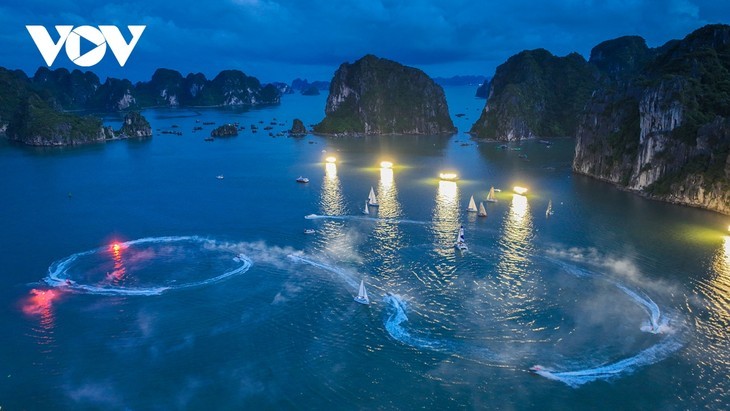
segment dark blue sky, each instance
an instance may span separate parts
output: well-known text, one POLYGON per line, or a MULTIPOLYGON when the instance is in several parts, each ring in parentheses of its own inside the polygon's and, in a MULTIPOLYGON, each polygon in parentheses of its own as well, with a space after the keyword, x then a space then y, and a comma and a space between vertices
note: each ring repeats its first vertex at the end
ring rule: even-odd
MULTIPOLYGON (((341 62, 355 60, 368 52, 420 68, 432 76, 471 74, 492 75, 495 68, 510 56, 524 49, 545 48, 559 56, 576 50, 587 58, 592 47, 602 41, 624 35, 641 35, 652 48, 672 39, 682 38, 691 31, 708 23, 730 23, 730 7, 726 1, 675 0, 659 1, 622 0, 505 1, 463 0, 414 1, 402 0, 183 0, 75 1, 6 0, 0 6, 0 66, 20 68, 32 74, 44 62, 25 28, 26 24, 43 24, 55 36, 53 25, 145 24, 147 28, 125 66, 121 69, 109 50, 103 62, 91 69, 103 79, 108 75, 139 80, 149 79, 155 68, 168 67, 185 73, 202 72, 210 78, 223 69, 239 69, 264 81, 291 81, 294 77, 328 80, 341 62)), ((62 50, 53 66, 74 68, 62 50)))

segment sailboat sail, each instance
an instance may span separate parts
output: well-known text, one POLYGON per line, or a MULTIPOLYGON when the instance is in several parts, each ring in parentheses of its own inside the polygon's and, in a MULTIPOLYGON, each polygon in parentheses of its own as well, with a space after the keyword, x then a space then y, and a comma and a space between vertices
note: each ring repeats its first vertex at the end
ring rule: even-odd
POLYGON ((368 199, 368 204, 371 206, 378 206, 377 197, 376 199, 375 193, 373 187, 371 187, 371 188, 368 199))
POLYGON ((490 190, 486 199, 486 201, 491 202, 496 202, 495 190, 493 186, 490 189, 490 190))
POLYGON ((478 216, 482 217, 486 217, 487 215, 487 213, 485 208, 483 202, 480 202, 479 207, 478 216))
POLYGON ((467 210, 469 212, 477 212, 477 208, 476 205, 473 194, 470 199, 469 204, 467 210))
POLYGON ((466 244, 464 234, 464 230, 463 226, 461 226, 458 233, 456 242, 455 242, 454 246, 460 250, 465 252, 468 248, 466 244))
POLYGON ((369 210, 368 203, 366 200, 363 212, 363 214, 369 214, 369 210))
POLYGON ((547 209, 546 210, 546 217, 548 217, 553 214, 552 206, 552 202, 553 201, 549 200, 547 209))
POLYGON ((361 281, 358 292, 358 296, 356 298, 355 296, 355 301, 362 304, 369 304, 369 298, 364 284, 364 280, 361 280, 361 281))

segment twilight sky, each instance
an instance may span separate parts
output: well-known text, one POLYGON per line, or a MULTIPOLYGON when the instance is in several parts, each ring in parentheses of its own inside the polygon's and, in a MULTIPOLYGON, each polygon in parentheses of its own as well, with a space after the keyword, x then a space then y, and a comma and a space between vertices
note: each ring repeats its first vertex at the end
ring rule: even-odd
MULTIPOLYGON (((496 67, 512 55, 525 49, 544 48, 559 56, 576 51, 588 58, 591 48, 602 41, 625 35, 641 35, 652 48, 672 39, 682 38, 695 29, 710 23, 730 23, 730 7, 725 0, 677 0, 655 1, 629 0, 564 0, 560 1, 490 0, 184 0, 171 1, 151 0, 106 1, 90 0, 4 0, 0 6, 0 66, 22 69, 30 74, 45 63, 24 26, 30 24, 44 24, 56 41, 55 25, 119 25, 126 38, 130 38, 126 25, 141 24, 148 25, 125 66, 121 69, 109 49, 101 63, 91 69, 103 79, 107 76, 124 77, 135 81, 148 79, 157 67, 173 68, 183 73, 202 72, 210 78, 223 69, 236 68, 265 81, 290 81, 298 76, 313 80, 329 80, 339 64, 370 53, 420 68, 433 77, 471 74, 492 75, 496 67)), ((52 67, 76 68, 62 49, 52 67)))

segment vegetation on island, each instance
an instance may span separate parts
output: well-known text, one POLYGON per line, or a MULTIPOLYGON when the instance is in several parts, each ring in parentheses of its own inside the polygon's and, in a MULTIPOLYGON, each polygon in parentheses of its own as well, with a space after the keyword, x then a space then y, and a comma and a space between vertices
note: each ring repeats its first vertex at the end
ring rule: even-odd
POLYGON ((325 112, 326 116, 320 123, 314 126, 314 132, 326 134, 437 134, 454 132, 455 128, 449 114, 443 89, 422 71, 411 67, 404 66, 396 62, 371 55, 367 55, 353 63, 343 63, 336 72, 331 83, 325 112))

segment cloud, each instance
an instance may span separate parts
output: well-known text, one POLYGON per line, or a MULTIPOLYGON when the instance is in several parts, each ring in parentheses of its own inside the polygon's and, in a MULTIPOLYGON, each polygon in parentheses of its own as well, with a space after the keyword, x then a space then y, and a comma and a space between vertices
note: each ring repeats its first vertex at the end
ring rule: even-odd
POLYGON ((414 1, 402 2, 386 0, 299 1, 239 0, 209 2, 204 5, 188 0, 175 3, 158 0, 98 3, 89 0, 51 2, 32 0, 28 2, 10 1, 0 7, 0 22, 6 23, 0 37, 0 60, 5 65, 33 71, 43 63, 24 29, 24 24, 147 24, 147 30, 123 71, 110 64, 103 66, 102 78, 108 73, 139 80, 148 78, 156 67, 170 67, 185 72, 203 72, 211 76, 223 69, 234 67, 264 78, 288 80, 307 70, 316 70, 320 78, 328 78, 340 63, 372 53, 424 69, 439 70, 431 75, 460 74, 467 66, 490 75, 496 66, 521 50, 542 47, 562 56, 575 50, 587 56, 590 49, 601 41, 624 35, 643 35, 651 46, 658 46, 671 39, 680 38, 706 23, 730 20, 730 9, 719 7, 712 1, 673 0, 661 5, 647 1, 618 0, 603 2, 576 0, 542 3, 524 0, 510 2, 453 0, 414 1))

